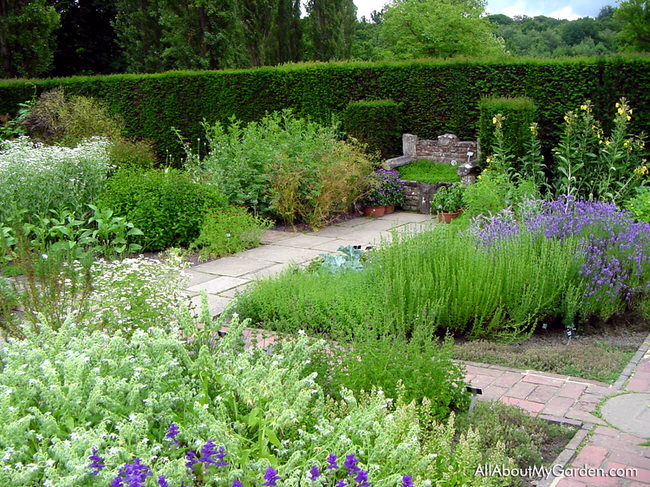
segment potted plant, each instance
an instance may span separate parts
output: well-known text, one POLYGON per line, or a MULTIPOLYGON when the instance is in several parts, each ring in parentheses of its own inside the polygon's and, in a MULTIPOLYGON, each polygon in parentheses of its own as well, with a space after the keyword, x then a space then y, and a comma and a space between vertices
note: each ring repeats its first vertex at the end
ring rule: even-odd
POLYGON ((404 194, 405 186, 403 182, 396 171, 385 169, 380 169, 376 171, 380 182, 380 191, 384 196, 384 203, 386 207, 385 213, 389 214, 394 212, 396 206, 402 205, 404 198, 404 194))
POLYGON ((434 208, 438 213, 438 221, 448 223, 460 214, 463 202, 463 196, 465 189, 465 185, 462 183, 454 183, 454 184, 442 186, 436 191, 431 200, 431 208, 433 212, 434 208))

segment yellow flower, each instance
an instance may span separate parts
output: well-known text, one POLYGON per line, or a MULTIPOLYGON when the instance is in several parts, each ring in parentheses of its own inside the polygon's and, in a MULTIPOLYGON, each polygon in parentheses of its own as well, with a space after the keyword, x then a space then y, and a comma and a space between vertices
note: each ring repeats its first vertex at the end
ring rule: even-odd
POLYGON ((492 157, 487 157, 486 160, 487 163, 490 163, 492 159, 490 158, 492 157))
POLYGON ((497 124, 498 122, 498 120, 496 116, 492 119, 493 124, 497 124))
POLYGON ((615 106, 617 107, 615 108, 619 108, 621 106, 619 102, 617 102, 615 106))
POLYGON ((529 128, 533 136, 538 134, 538 124, 536 123, 532 123, 529 128))
POLYGON ((608 147, 610 145, 610 141, 608 140, 606 140, 605 143, 608 147))
POLYGON ((626 115, 628 116, 626 117, 628 121, 631 120, 631 116, 630 115, 626 115))
POLYGON ((649 171, 647 166, 645 165, 641 166, 640 166, 634 170, 635 174, 639 176, 647 175, 649 171))
POLYGON ((580 106, 580 108, 585 111, 589 110, 588 109, 588 106, 584 104, 580 106))

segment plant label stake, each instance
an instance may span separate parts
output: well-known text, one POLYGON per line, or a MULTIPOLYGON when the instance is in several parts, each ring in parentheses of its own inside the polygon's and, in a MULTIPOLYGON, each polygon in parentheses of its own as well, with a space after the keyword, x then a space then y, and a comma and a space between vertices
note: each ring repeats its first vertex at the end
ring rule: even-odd
POLYGON ((574 336, 574 332, 573 328, 566 328, 565 333, 568 340, 567 341, 566 346, 568 346, 574 336))
POLYGON ((466 385, 466 390, 471 393, 471 400, 469 409, 469 413, 471 413, 474 407, 476 401, 477 395, 482 395, 482 389, 477 387, 467 386, 466 385))

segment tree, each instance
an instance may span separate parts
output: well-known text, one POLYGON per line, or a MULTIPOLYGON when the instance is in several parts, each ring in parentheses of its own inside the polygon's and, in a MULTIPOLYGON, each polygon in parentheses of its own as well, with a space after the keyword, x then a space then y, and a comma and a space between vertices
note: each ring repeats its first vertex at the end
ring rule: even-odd
POLYGON ((116 5, 114 1, 98 0, 49 0, 61 17, 61 26, 57 34, 52 73, 57 76, 67 76, 79 74, 109 73, 122 71, 124 67, 124 60, 112 23, 116 15, 116 5))
POLYGON ((392 0, 386 9, 382 26, 382 33, 393 57, 402 58, 434 57, 447 58, 457 56, 480 56, 500 54, 504 53, 504 41, 496 36, 496 24, 492 24, 484 15, 485 4, 483 0, 392 0))
POLYGON ((275 25, 275 45, 274 64, 294 61, 300 61, 302 57, 302 30, 300 22, 301 9, 300 8, 300 0, 278 0, 278 8, 277 19, 275 25))
POLYGON ((624 49, 646 52, 650 50, 650 0, 623 0, 620 4, 614 15, 616 19, 620 20, 622 24, 622 29, 618 36, 622 44, 624 49))
POLYGON ((114 0, 115 4, 116 14, 112 24, 117 36, 118 42, 124 54, 127 72, 155 72, 164 70, 166 66, 163 58, 162 27, 160 23, 160 10, 161 6, 159 0, 114 0))
POLYGON ((278 0, 240 0, 239 14, 243 30, 246 48, 250 57, 250 64, 253 66, 260 66, 266 64, 267 57, 271 52, 271 46, 273 29, 277 22, 279 5, 278 0))
POLYGON ((309 33, 313 48, 313 57, 318 60, 345 59, 350 57, 352 39, 356 22, 356 7, 352 0, 308 0, 307 5, 309 33))
POLYGON ((40 75, 46 72, 52 63, 55 31, 60 26, 60 16, 52 6, 47 5, 46 0, 0 0, 0 77, 32 77, 40 75))

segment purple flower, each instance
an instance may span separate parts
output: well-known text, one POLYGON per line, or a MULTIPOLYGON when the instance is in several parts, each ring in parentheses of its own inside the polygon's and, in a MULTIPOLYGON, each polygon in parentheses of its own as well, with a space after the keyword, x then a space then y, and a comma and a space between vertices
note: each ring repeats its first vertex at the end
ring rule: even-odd
POLYGON ((408 476, 404 475, 402 479, 402 487, 413 487, 413 485, 412 476, 408 476))
POLYGON ((363 470, 359 469, 356 476, 355 480, 357 483, 358 487, 370 487, 371 485, 368 481, 368 472, 363 470))
POLYGON ((209 439, 201 449, 201 456, 199 459, 199 461, 207 465, 211 464, 220 467, 226 466, 229 464, 223 460, 227 454, 223 446, 219 447, 219 451, 215 450, 215 445, 213 440, 209 439), (215 456, 217 460, 213 459, 212 456, 215 456))
POLYGON ((171 439, 178 447, 179 443, 179 442, 177 438, 176 438, 180 431, 178 426, 176 424, 172 423, 171 423, 169 427, 168 432, 165 437, 171 439))
POLYGON ((191 449, 188 449, 187 454, 186 452, 186 457, 188 461, 186 463, 186 467, 192 470, 195 470, 195 464, 199 462, 195 452, 191 449))
POLYGON ((310 480, 314 481, 315 480, 319 477, 321 476, 321 474, 318 468, 319 467, 313 466, 310 470, 310 480))
POLYGON ((337 456, 331 453, 330 453, 327 459, 328 464, 327 469, 329 470, 338 469, 339 467, 337 463, 337 456))
POLYGON ((356 472, 360 471, 360 469, 356 464, 358 463, 358 459, 356 459, 354 454, 347 455, 344 465, 349 475, 351 475, 356 472))
POLYGON ((169 485, 167 481, 166 480, 164 475, 160 475, 158 479, 158 483, 159 487, 169 487, 169 485))
POLYGON ((336 487, 346 487, 347 485, 346 481, 343 478, 336 483, 336 487))
POLYGON ((94 477, 97 476, 100 471, 106 466, 102 463, 104 459, 97 455, 99 449, 93 448, 92 453, 89 457, 89 459, 91 462, 87 468, 95 470, 90 474, 94 477))
POLYGON ((271 487, 276 487, 277 483, 278 482, 276 481, 281 479, 281 477, 277 475, 277 471, 272 468, 274 467, 269 466, 266 471, 264 477, 264 479, 267 481, 261 485, 271 487))
POLYGON ((243 484, 238 480, 234 480, 232 486, 233 487, 243 487, 243 484))
POLYGON ((143 487, 146 479, 151 474, 151 470, 149 466, 142 464, 140 459, 136 457, 132 463, 128 463, 119 469, 118 474, 111 485, 111 487, 121 487, 126 483, 126 487, 143 487))

